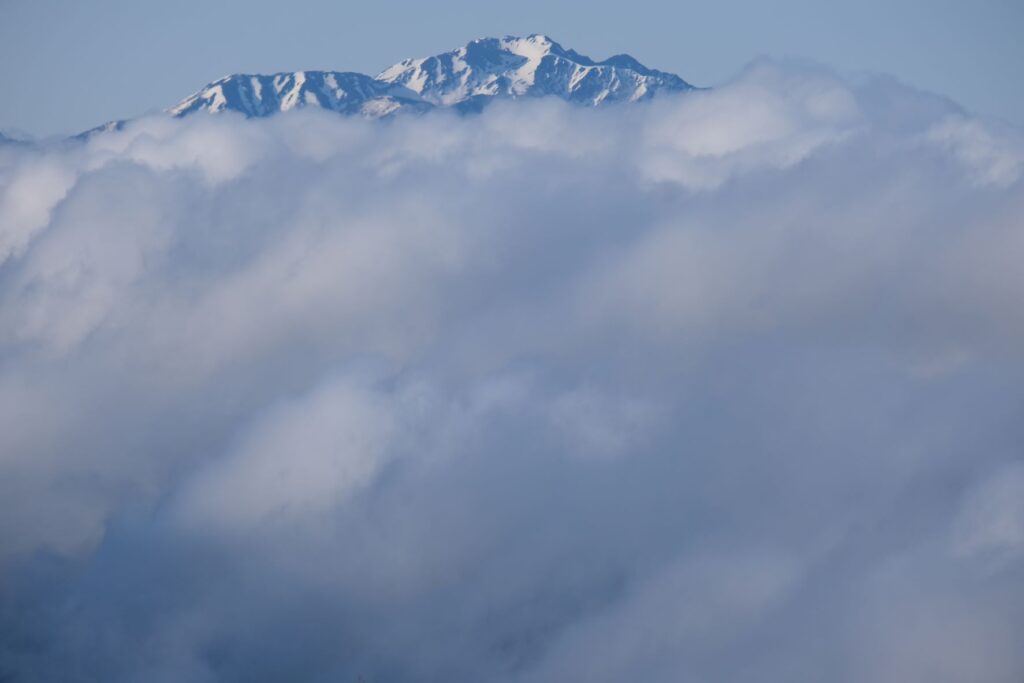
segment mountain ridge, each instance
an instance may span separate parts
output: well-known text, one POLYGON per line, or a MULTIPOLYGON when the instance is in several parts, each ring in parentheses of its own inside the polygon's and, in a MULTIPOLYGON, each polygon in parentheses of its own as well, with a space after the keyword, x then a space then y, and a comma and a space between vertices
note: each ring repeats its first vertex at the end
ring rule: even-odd
MULTIPOLYGON (((436 109, 452 109, 461 113, 478 112, 495 100, 543 97, 556 97, 578 105, 596 107, 614 103, 649 100, 663 93, 679 93, 699 89, 674 74, 649 68, 628 54, 618 54, 599 61, 567 48, 542 33, 523 37, 479 38, 453 50, 426 57, 401 60, 373 76, 356 72, 314 70, 281 72, 270 74, 235 73, 214 80, 163 112, 177 118, 203 113, 237 112, 248 118, 260 118, 307 107, 315 107, 348 115, 382 119, 402 112, 421 113, 436 109)), ((79 134, 76 138, 122 129, 126 120, 112 121, 79 134)))
POLYGON ((422 102, 416 94, 402 87, 384 83, 364 74, 353 72, 323 71, 296 71, 271 74, 231 74, 213 82, 165 111, 178 118, 199 112, 216 113, 223 111, 236 111, 250 118, 266 116, 306 106, 315 106, 347 114, 360 113, 372 115, 376 112, 366 110, 365 104, 378 103, 377 115, 385 115, 405 106, 416 108, 422 102))

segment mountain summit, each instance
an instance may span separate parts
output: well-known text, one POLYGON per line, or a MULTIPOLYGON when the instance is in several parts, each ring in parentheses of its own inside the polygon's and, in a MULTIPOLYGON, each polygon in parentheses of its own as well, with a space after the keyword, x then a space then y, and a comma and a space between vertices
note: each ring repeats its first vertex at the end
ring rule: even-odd
POLYGON ((262 117, 302 107, 318 107, 347 114, 383 117, 402 110, 420 112, 436 108, 452 108, 462 112, 478 111, 495 99, 552 96, 574 103, 591 106, 650 99, 662 92, 684 92, 694 87, 676 75, 647 68, 629 55, 618 55, 599 62, 566 48, 544 35, 536 34, 525 37, 481 38, 453 51, 418 59, 407 59, 386 69, 375 78, 354 72, 302 71, 267 75, 235 74, 214 81, 167 111, 177 117, 203 112, 237 111, 248 117, 262 117))
POLYGON ((473 110, 495 98, 512 98, 534 96, 556 96, 568 101, 594 106, 609 102, 642 100, 653 96, 660 90, 687 91, 693 87, 676 75, 649 69, 628 55, 619 55, 600 62, 566 49, 546 36, 535 34, 524 38, 512 37, 479 39, 453 51, 426 58, 402 61, 377 75, 377 81, 405 86, 432 104, 473 110))

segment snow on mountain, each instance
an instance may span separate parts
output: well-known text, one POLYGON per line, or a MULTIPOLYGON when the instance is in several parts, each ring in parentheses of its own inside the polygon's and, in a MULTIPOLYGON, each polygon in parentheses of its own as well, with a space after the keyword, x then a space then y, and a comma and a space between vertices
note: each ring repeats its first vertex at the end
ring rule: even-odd
POLYGON ((579 104, 597 106, 613 102, 646 100, 662 92, 684 92, 694 87, 676 75, 647 68, 629 55, 618 55, 599 62, 565 48, 544 35, 535 34, 527 37, 483 38, 452 51, 425 58, 405 60, 384 70, 375 78, 355 72, 304 71, 266 75, 238 74, 222 77, 166 111, 177 118, 198 112, 238 111, 248 117, 261 117, 302 107, 318 107, 346 114, 358 114, 376 118, 402 111, 420 112, 437 107, 450 107, 462 111, 478 111, 489 102, 499 98, 554 96, 579 104))
POLYGON ((557 96, 568 101, 594 106, 608 102, 635 101, 651 98, 660 90, 680 92, 694 88, 676 75, 649 69, 628 55, 618 55, 600 62, 566 49, 546 36, 535 34, 525 38, 513 37, 479 39, 453 51, 430 57, 403 61, 385 70, 377 76, 377 80, 405 86, 433 104, 473 110, 495 97, 557 96))
POLYGON ((401 108, 422 110, 430 106, 422 101, 419 95, 404 87, 376 80, 366 75, 352 72, 301 71, 268 75, 235 74, 217 80, 168 110, 171 115, 179 117, 201 111, 215 113, 226 110, 239 112, 248 117, 263 117, 276 113, 304 107, 318 107, 347 114, 385 115, 401 108))
POLYGON ((103 133, 114 132, 122 130, 129 121, 126 119, 121 119, 108 122, 87 130, 72 137, 72 139, 82 140, 86 140, 94 135, 103 133))

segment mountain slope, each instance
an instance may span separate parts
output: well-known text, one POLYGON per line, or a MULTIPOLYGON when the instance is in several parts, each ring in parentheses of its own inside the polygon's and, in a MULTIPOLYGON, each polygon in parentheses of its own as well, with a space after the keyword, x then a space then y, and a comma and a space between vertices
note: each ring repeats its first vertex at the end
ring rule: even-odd
POLYGON ((3 132, 0 132, 0 146, 26 146, 30 143, 23 140, 5 135, 3 132))
POLYGON ((429 108, 417 94, 401 86, 379 81, 363 74, 350 72, 300 71, 267 75, 237 74, 224 77, 212 83, 168 110, 171 115, 179 117, 201 111, 209 113, 224 111, 237 111, 248 117, 261 117, 289 110, 312 106, 348 114, 385 115, 401 108, 421 109, 429 108))

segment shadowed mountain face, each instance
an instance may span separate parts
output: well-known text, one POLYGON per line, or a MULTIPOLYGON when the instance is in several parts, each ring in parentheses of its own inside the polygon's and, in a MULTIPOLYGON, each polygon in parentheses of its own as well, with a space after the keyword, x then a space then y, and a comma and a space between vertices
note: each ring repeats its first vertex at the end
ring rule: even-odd
POLYGON ((23 145, 27 144, 25 141, 6 135, 2 132, 0 132, 0 145, 23 145))
POLYGON ((646 100, 662 92, 684 92, 694 87, 676 75, 647 68, 629 55, 618 55, 600 62, 567 49, 542 34, 525 37, 481 38, 453 51, 425 58, 405 60, 381 72, 376 78, 353 72, 304 71, 269 75, 236 74, 217 80, 168 110, 172 115, 180 117, 197 112, 235 111, 254 118, 308 106, 378 118, 400 111, 420 112, 439 107, 475 112, 495 99, 552 96, 591 107, 613 102, 646 100))

